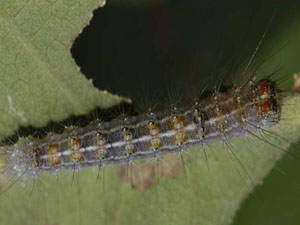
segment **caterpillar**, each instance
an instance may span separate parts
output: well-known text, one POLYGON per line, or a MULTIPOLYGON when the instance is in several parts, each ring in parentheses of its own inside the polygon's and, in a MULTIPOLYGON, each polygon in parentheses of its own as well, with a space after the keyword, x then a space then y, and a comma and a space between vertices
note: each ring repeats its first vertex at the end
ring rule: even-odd
POLYGON ((2 147, 3 160, 5 167, 4 171, 8 177, 17 175, 23 178, 35 178, 41 173, 46 172, 57 173, 62 170, 77 170, 87 167, 103 167, 110 164, 119 164, 139 159, 154 158, 167 153, 182 151, 193 146, 204 146, 217 141, 227 141, 233 137, 248 136, 253 132, 257 132, 277 124, 280 120, 280 106, 278 102, 275 84, 269 80, 262 80, 258 81, 250 80, 244 84, 234 88, 225 93, 217 93, 192 105, 167 111, 135 116, 104 123, 94 122, 84 128, 75 128, 62 134, 49 134, 43 139, 28 140, 24 139, 12 146, 2 147))

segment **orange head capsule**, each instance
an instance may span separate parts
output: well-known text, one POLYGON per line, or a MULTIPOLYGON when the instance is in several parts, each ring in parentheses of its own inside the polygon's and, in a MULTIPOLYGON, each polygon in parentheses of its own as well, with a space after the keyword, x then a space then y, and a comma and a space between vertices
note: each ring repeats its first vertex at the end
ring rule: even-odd
POLYGON ((259 93, 260 99, 272 98, 276 96, 276 88, 275 83, 269 80, 265 79, 258 82, 257 87, 259 93))
POLYGON ((260 105, 262 117, 262 122, 264 127, 270 127, 276 124, 280 121, 280 106, 277 99, 276 92, 276 88, 275 83, 269 80, 265 79, 265 80, 258 81, 257 88, 260 100, 261 98, 260 105))

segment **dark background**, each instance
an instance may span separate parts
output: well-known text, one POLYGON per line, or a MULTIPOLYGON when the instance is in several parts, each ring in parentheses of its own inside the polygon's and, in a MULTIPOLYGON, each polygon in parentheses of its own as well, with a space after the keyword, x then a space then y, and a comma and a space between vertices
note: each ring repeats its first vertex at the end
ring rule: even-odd
MULTIPOLYGON (((95 86, 123 96, 127 96, 133 99, 137 111, 142 111, 159 103, 160 107, 169 106, 185 100, 200 94, 204 87, 207 91, 217 88, 230 85, 238 79, 262 37, 274 15, 271 25, 267 31, 266 36, 251 66, 259 73, 261 64, 268 60, 272 60, 273 55, 287 47, 298 31, 298 25, 294 26, 294 32, 288 32, 291 23, 295 23, 299 7, 293 1, 224 1, 220 0, 210 1, 200 1, 164 0, 160 1, 140 0, 124 1, 120 0, 108 1, 105 7, 94 12, 94 16, 90 24, 77 39, 72 49, 72 53, 77 63, 86 76, 93 79, 95 86)), ((300 189, 297 184, 298 175, 300 171, 299 161, 292 159, 287 156, 276 165, 285 171, 285 175, 275 168, 259 189, 263 199, 251 196, 246 200, 239 211, 234 224, 300 224, 300 189)), ((281 74, 287 75, 284 79, 288 79, 287 88, 293 80, 288 70, 281 74)), ((279 67, 289 67, 289 65, 275 65, 273 71, 279 67)))

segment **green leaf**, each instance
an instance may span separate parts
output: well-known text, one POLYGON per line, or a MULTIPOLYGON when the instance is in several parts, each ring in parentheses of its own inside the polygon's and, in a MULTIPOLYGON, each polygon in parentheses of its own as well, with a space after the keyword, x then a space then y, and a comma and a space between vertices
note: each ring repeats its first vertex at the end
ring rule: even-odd
POLYGON ((0 91, 1 110, 0 117, 0 134, 5 137, 11 134, 21 126, 44 127, 49 121, 59 121, 71 115, 86 114, 96 107, 107 108, 119 103, 124 99, 96 89, 80 72, 71 55, 70 49, 76 37, 82 30, 92 16, 92 10, 99 6, 105 5, 103 0, 34 1, 22 0, 8 1, 0 0, 0 82, 1 86, 0 91))

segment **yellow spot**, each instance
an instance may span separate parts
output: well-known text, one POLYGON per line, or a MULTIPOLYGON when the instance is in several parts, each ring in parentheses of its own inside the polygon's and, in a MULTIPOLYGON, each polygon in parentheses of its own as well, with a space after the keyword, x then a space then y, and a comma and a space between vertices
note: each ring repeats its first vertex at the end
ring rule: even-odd
POLYGON ((47 154, 51 156, 48 159, 49 163, 53 165, 60 164, 61 162, 59 154, 58 156, 59 150, 59 145, 57 144, 51 144, 49 147, 47 154))
POLYGON ((123 130, 123 138, 125 142, 125 150, 127 155, 129 155, 133 153, 134 146, 133 144, 132 135, 127 127, 124 127, 123 130))
POLYGON ((224 132, 225 126, 224 127, 225 119, 225 118, 218 104, 216 104, 214 109, 214 113, 218 121, 217 124, 217 128, 220 132, 224 132))
POLYGON ((81 144, 81 140, 82 139, 74 137, 76 138, 72 138, 70 142, 69 147, 71 151, 71 152, 70 158, 73 160, 77 163, 78 163, 84 160, 84 159, 81 152, 80 151, 81 144))
POLYGON ((204 113, 203 113, 198 109, 196 108, 194 111, 194 121, 197 125, 198 123, 200 127, 198 130, 198 134, 202 140, 203 137, 204 138, 205 135, 204 128, 205 130, 204 126, 205 118, 204 113))
POLYGON ((158 123, 155 123, 151 121, 152 122, 149 122, 148 126, 148 130, 151 137, 150 142, 150 148, 156 150, 160 147, 161 147, 162 143, 161 138, 159 136, 161 131, 160 126, 158 123))
POLYGON ((175 143, 179 145, 183 144, 185 142, 186 138, 186 133, 184 129, 184 117, 182 116, 174 116, 172 121, 173 127, 176 132, 175 137, 175 143))
POLYGON ((200 138, 204 138, 205 135, 204 128, 202 127, 198 129, 198 133, 200 137, 200 138))
POLYGON ((31 161, 30 165, 36 167, 40 166, 40 149, 38 148, 34 148, 36 149, 33 149, 29 151, 29 155, 32 161, 31 161))
POLYGON ((105 158, 106 150, 106 142, 102 134, 101 133, 97 133, 97 135, 96 139, 97 145, 99 148, 97 151, 98 155, 101 159, 104 159, 105 158))

